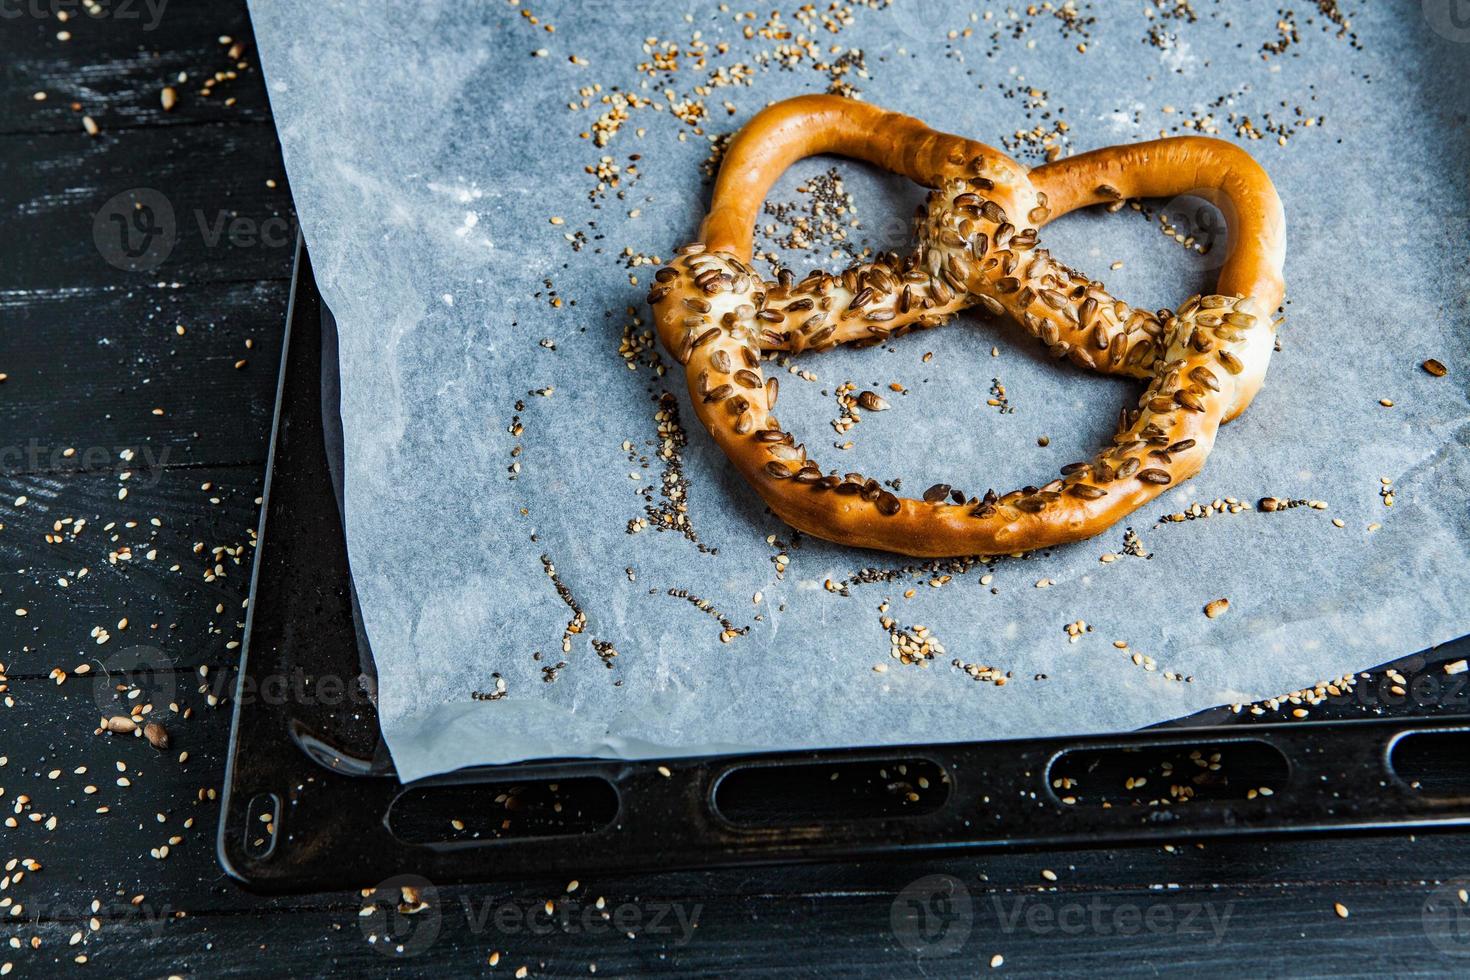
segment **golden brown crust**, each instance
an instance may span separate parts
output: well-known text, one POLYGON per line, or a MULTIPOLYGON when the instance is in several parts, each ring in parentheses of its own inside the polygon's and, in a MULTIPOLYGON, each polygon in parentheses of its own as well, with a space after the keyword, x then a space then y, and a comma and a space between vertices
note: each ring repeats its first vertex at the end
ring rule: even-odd
POLYGON ((827 540, 919 556, 1014 553, 1092 536, 1202 467, 1220 423, 1240 413, 1258 390, 1275 340, 1270 315, 1281 300, 1284 219, 1270 180, 1244 152, 1220 141, 1189 138, 1101 150, 1031 171, 983 144, 931 130, 916 120, 835 96, 807 96, 768 107, 735 138, 722 168, 702 237, 657 274, 650 296, 661 341, 686 367, 695 410, 716 441, 775 513, 792 525, 827 540), (825 473, 775 418, 776 382, 762 375, 760 350, 828 349, 838 343, 881 341, 913 328, 935 326, 968 307, 1012 316, 1059 354, 1098 370, 1152 379, 1136 408, 1125 411, 1111 446, 1043 486, 958 500, 935 488, 924 500, 902 499, 860 474, 825 473), (749 267, 755 213, 771 184, 793 161, 820 151, 841 153, 882 165, 934 189, 919 216, 920 247, 904 260, 890 255, 833 276, 818 272, 801 281, 766 282, 749 267), (1084 205, 1128 196, 1197 193, 1221 204, 1232 245, 1221 275, 1221 294, 1193 298, 1165 320, 1112 298, 1101 285, 1055 262, 1037 244, 1037 229, 1053 217, 1084 205))

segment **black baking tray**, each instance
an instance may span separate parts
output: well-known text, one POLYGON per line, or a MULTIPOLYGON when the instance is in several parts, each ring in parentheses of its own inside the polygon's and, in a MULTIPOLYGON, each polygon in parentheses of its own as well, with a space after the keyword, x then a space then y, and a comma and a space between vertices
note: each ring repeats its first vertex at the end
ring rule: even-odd
POLYGON ((299 241, 244 641, 237 682, 217 853, 226 872, 250 888, 273 893, 371 886, 408 873, 439 883, 736 864, 828 860, 948 848, 1069 846, 1228 836, 1470 824, 1470 676, 1443 669, 1470 654, 1470 635, 1360 675, 1352 690, 1313 699, 1309 720, 1294 721, 1290 702, 1260 715, 1220 709, 1140 732, 1081 737, 628 761, 565 759, 471 769, 406 785, 397 779, 377 724, 374 668, 356 605, 343 530, 334 324, 316 288, 304 242, 299 241))

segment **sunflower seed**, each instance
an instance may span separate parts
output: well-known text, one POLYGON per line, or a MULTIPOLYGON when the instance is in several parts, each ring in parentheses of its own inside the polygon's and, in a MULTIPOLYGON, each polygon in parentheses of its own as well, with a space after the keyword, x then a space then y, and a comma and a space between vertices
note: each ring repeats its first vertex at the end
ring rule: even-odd
POLYGON ((952 488, 949 485, 940 483, 932 486, 925 491, 923 495, 923 500, 928 503, 937 503, 943 501, 950 493, 952 488))
POLYGON ((1155 468, 1142 469, 1137 474, 1137 478, 1143 482, 1158 485, 1167 485, 1172 483, 1172 477, 1167 471, 1155 468))
POLYGON ((723 401, 734 394, 734 387, 727 383, 722 384, 711 390, 705 395, 703 399, 705 403, 711 403, 723 401))
POLYGON ((812 334, 806 339, 809 346, 816 347, 821 345, 835 334, 836 328, 836 324, 826 326, 812 334))
POLYGON ((1089 500, 1095 500, 1107 495, 1107 491, 1099 487, 1093 486, 1089 484, 1078 483, 1072 485, 1068 488, 1068 492, 1082 499, 1089 500))
POLYGON ((765 472, 770 476, 778 480, 791 478, 793 475, 793 470, 787 464, 774 460, 765 464, 765 472))
POLYGON ((978 305, 982 307, 984 311, 992 316, 999 316, 1004 313, 1004 306, 997 300, 989 295, 981 294, 976 294, 974 297, 978 305))
POLYGON ((860 407, 866 411, 879 412, 887 410, 890 406, 886 400, 874 392, 870 391, 862 391, 857 400, 860 407))
POLYGON ((723 374, 727 374, 731 373, 732 365, 731 359, 727 351, 723 349, 718 349, 711 355, 710 362, 711 366, 715 371, 723 374))
POLYGON ((734 373, 733 377, 736 383, 745 388, 750 389, 757 389, 761 387, 763 382, 760 376, 756 372, 749 369, 740 369, 734 373))
POLYGON ((1217 358, 1231 375, 1238 375, 1243 371, 1244 367, 1243 363, 1233 354, 1228 351, 1222 349, 1217 352, 1217 358))
POLYGON ((1098 304, 1096 298, 1088 296, 1081 304, 1078 310, 1078 323, 1081 328, 1086 329, 1091 325, 1092 320, 1098 309, 1098 304))
POLYGON ((773 377, 767 380, 765 384, 765 390, 767 402, 767 410, 774 409, 779 395, 779 383, 778 379, 773 377))
POLYGON ((1199 366, 1192 369, 1189 373, 1189 377, 1197 383, 1213 391, 1219 391, 1220 387, 1219 383, 1215 375, 1203 366, 1199 366))

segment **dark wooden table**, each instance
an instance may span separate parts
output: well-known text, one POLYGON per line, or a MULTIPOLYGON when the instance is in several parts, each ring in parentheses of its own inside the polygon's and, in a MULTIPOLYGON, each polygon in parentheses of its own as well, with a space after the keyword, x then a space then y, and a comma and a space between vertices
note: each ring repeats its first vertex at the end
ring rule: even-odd
POLYGON ((0 974, 170 976, 366 974, 558 974, 908 974, 1182 972, 1396 976, 1470 973, 1470 915, 1459 897, 1470 876, 1470 833, 1405 834, 946 857, 913 861, 582 880, 570 896, 564 880, 438 890, 427 910, 401 920, 395 943, 353 890, 274 900, 239 891, 215 864, 217 805, 291 267, 292 207, 243 1, 167 5, 111 2, 95 17, 78 3, 0 0, 0 478, 0 974), (151 705, 170 742, 160 749, 141 736, 96 733, 99 717, 132 707, 115 681, 135 658, 162 656, 173 702, 151 705), (173 209, 173 230, 137 219, 132 204, 149 191, 173 209), (927 913, 922 933, 892 920, 915 899, 927 913), (161 105, 166 84, 178 92, 171 112, 161 105))

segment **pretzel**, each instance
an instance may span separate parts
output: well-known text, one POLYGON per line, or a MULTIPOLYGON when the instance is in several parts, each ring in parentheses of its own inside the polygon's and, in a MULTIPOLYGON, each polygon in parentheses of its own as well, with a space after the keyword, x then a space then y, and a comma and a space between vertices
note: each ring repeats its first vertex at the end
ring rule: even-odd
POLYGON ((1284 215, 1268 175, 1245 152, 1224 141, 1186 136, 1101 149, 1028 170, 1006 155, 981 143, 932 130, 913 118, 836 96, 806 96, 771 105, 751 120, 729 146, 699 238, 659 272, 649 294, 661 342, 686 369, 692 405, 715 441, 777 516, 802 531, 834 542, 921 557, 1013 554, 1091 537, 1201 469, 1221 424, 1241 414, 1262 384, 1274 343, 1273 313, 1283 300, 1284 215), (1087 368, 1149 381, 1135 408, 1124 408, 1112 443, 1088 460, 1067 464, 1050 483, 973 497, 939 483, 918 500, 899 498, 870 476, 824 471, 773 415, 779 382, 762 374, 761 352, 831 349, 839 344, 879 344, 911 330, 936 327, 970 306, 991 317, 1010 316, 1055 353, 1087 368), (832 152, 873 163, 933 189, 917 214, 919 245, 905 257, 887 253, 835 275, 817 270, 798 282, 787 270, 769 282, 750 268, 756 212, 776 178, 797 159, 832 152), (1173 312, 1140 310, 1112 296, 1098 283, 1052 259, 1038 244, 1038 228, 1058 216, 1091 204, 1181 194, 1201 195, 1222 209, 1230 245, 1215 294, 1194 296, 1173 312))

